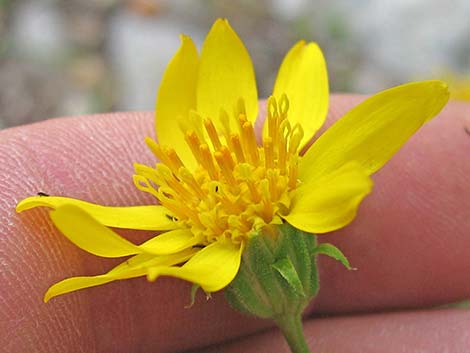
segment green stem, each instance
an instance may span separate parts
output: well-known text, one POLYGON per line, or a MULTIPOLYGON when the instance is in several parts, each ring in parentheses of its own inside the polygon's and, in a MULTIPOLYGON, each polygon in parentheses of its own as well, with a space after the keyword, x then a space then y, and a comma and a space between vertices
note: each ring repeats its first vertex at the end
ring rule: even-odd
POLYGON ((303 331, 301 316, 300 314, 296 315, 288 315, 276 318, 275 322, 278 326, 283 334, 292 352, 293 353, 311 353, 308 347, 303 331))

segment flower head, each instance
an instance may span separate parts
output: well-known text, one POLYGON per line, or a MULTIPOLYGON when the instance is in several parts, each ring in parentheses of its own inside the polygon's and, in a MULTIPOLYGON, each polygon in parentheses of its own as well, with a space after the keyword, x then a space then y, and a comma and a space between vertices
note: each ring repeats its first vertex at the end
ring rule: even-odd
POLYGON ((163 78, 157 98, 156 123, 157 142, 150 138, 145 141, 159 161, 155 166, 136 164, 134 180, 136 187, 155 196, 159 205, 128 207, 105 207, 63 197, 32 197, 19 202, 18 211, 38 206, 52 207, 51 218, 58 228, 76 245, 98 256, 109 257, 136 255, 102 276, 68 278, 52 286, 46 295, 46 300, 60 294, 125 278, 147 276, 151 281, 162 275, 174 276, 195 283, 208 292, 218 291, 230 284, 239 269, 241 256, 250 239, 271 226, 287 222, 297 229, 312 233, 324 233, 343 227, 354 219, 359 203, 372 189, 371 174, 380 169, 416 130, 440 111, 449 98, 446 86, 438 81, 411 83, 382 92, 368 99, 348 113, 328 130, 302 155, 303 150, 324 121, 328 110, 328 85, 325 61, 319 47, 314 43, 297 42, 287 54, 280 68, 271 97, 267 100, 267 115, 261 137, 256 132, 255 121, 258 116, 258 100, 253 67, 245 47, 226 20, 217 20, 206 38, 200 56, 190 37, 182 35, 181 46, 169 64, 163 78), (107 227, 147 229, 165 232, 140 245, 134 245, 107 227))

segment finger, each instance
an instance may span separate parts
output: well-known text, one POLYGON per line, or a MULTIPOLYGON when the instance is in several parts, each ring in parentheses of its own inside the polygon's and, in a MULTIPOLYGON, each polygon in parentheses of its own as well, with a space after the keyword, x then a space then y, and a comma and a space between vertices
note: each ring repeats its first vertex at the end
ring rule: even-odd
MULTIPOLYGON (((219 297, 207 303, 199 302, 190 311, 183 308, 188 302, 189 286, 181 282, 163 278, 152 285, 142 279, 119 282, 62 297, 46 306, 40 300, 49 285, 67 276, 102 273, 112 267, 111 261, 98 259, 75 248, 53 229, 43 209, 16 216, 12 209, 19 199, 40 191, 56 195, 65 195, 109 205, 130 205, 154 202, 150 198, 134 189, 131 178, 133 162, 154 163, 141 138, 152 130, 152 114, 115 115, 52 121, 27 127, 8 130, 1 132, 2 193, 2 236, 3 266, 9 271, 4 282, 5 313, 16 313, 7 324, 8 343, 20 351, 53 351, 59 347, 87 346, 110 351, 155 350, 168 351, 203 345, 252 331, 268 323, 238 318, 219 297), (27 319, 18 325, 18 317, 27 319)), ((427 126, 416 138, 429 140, 424 148, 415 142, 396 157, 376 178, 377 188, 362 207, 355 223, 346 229, 348 234, 328 235, 325 239, 341 246, 359 271, 351 273, 328 261, 322 263, 322 291, 316 307, 321 311, 346 311, 433 304, 466 296, 470 293, 464 280, 468 257, 468 224, 450 227, 453 232, 444 238, 438 231, 451 226, 454 215, 461 219, 469 198, 468 189, 446 192, 460 186, 469 167, 465 162, 466 135, 461 136, 463 110, 461 106, 449 110, 440 117, 441 123, 427 126), (423 224, 424 214, 408 219, 407 213, 403 216, 402 208, 415 210, 420 204, 408 205, 409 197, 396 196, 396 189, 410 181, 416 183, 415 197, 430 200, 434 208, 423 224), (425 176, 442 168, 447 171, 437 191, 428 178, 417 179, 421 172, 425 176), (427 145, 438 145, 446 151, 452 151, 451 158, 440 150, 427 154, 432 148, 427 145), (425 160, 410 165, 408 160, 415 160, 426 151, 425 160), (420 251, 424 241, 428 241, 425 251, 420 251), (428 247, 437 247, 437 251, 430 253, 428 247), (436 288, 436 283, 442 283, 444 289, 436 288), (396 266, 407 271, 395 271, 396 266)), ((335 113, 342 113, 359 100, 340 98, 334 102, 335 113)), ((136 241, 145 235, 129 232, 131 239, 136 241)))
MULTIPOLYGON (((409 353, 432 352, 445 352, 462 353, 467 352, 470 345, 470 336, 468 330, 470 323, 470 311, 466 310, 435 310, 437 311, 411 312, 319 319, 311 320, 304 322, 305 336, 312 352, 339 353, 388 353, 405 352, 409 353)), ((290 353, 289 349, 279 330, 273 329, 268 331, 222 344, 218 344, 203 350, 198 349, 197 352, 206 353, 270 352, 275 353, 290 353)))

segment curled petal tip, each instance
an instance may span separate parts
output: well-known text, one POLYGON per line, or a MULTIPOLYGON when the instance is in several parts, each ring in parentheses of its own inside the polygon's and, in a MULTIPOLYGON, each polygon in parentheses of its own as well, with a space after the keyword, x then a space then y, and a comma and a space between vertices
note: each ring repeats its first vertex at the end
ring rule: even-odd
POLYGON ((440 80, 437 80, 433 81, 433 82, 442 89, 446 91, 450 90, 449 89, 448 84, 444 81, 440 80))
POLYGON ((159 274, 158 270, 152 268, 148 269, 147 278, 147 280, 150 282, 154 282, 158 278, 159 274))
POLYGON ((218 18, 214 23, 214 25, 229 25, 229 22, 227 18, 218 18))
POLYGON ((180 36, 180 40, 181 44, 186 44, 184 43, 192 42, 192 40, 191 36, 187 35, 183 33, 181 33, 180 36))
POLYGON ((46 303, 52 298, 52 297, 49 292, 50 291, 47 291, 44 296, 43 298, 43 302, 46 303))
POLYGON ((32 196, 24 199, 18 202, 15 209, 17 213, 20 213, 24 211, 32 208, 36 206, 40 205, 39 199, 43 197, 41 196, 32 196))
POLYGON ((445 81, 437 80, 427 80, 429 81, 424 81, 420 83, 425 84, 430 88, 434 89, 435 92, 443 95, 447 96, 450 94, 448 85, 445 81))
POLYGON ((21 200, 16 206, 15 210, 18 214, 19 213, 25 210, 26 209, 25 207, 25 203, 24 201, 26 200, 21 200))

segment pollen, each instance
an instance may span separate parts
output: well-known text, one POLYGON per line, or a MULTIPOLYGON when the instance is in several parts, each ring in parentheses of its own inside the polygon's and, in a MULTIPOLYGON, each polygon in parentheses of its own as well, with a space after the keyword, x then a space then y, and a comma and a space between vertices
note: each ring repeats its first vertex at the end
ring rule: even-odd
POLYGON ((202 119, 196 112, 191 112, 190 124, 179 124, 197 166, 190 170, 173 148, 160 145, 150 138, 145 141, 159 161, 155 168, 136 164, 135 184, 139 189, 155 196, 161 204, 173 213, 172 219, 183 227, 191 229, 194 234, 201 235, 207 244, 223 238, 238 243, 250 237, 266 225, 280 223, 281 220, 278 215, 289 208, 292 193, 298 186, 298 167, 300 142, 303 136, 303 131, 300 125, 291 126, 287 118, 289 107, 288 98, 284 94, 278 101, 273 97, 269 98, 267 104, 267 126, 263 137, 258 141, 253 124, 246 118, 243 99, 238 102, 236 113, 231 117, 223 110, 218 120, 220 127, 209 118, 202 119))

